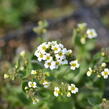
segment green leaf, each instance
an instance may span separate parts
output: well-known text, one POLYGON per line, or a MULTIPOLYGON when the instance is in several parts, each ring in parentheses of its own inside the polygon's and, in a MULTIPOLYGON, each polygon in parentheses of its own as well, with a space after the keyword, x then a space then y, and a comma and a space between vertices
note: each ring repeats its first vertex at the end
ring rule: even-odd
POLYGON ((28 85, 28 82, 26 81, 22 83, 22 89, 25 93, 26 92, 25 87, 29 86, 28 85))
POLYGON ((89 97, 88 99, 88 103, 93 106, 96 105, 100 104, 101 102, 101 98, 99 97, 89 97))

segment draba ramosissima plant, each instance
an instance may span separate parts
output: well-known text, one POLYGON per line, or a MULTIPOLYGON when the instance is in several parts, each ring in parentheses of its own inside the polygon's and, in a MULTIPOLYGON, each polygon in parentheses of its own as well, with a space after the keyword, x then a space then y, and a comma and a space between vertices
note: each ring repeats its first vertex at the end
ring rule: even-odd
POLYGON ((42 97, 41 96, 41 90, 48 90, 49 93, 52 93, 53 96, 58 97, 58 96, 71 97, 72 94, 76 94, 78 92, 78 88, 76 86, 73 82, 72 80, 69 84, 69 82, 63 79, 58 79, 58 76, 55 75, 59 74, 55 71, 60 71, 62 67, 66 67, 65 68, 70 70, 69 74, 78 69, 79 69, 80 64, 79 63, 75 56, 73 56, 72 51, 65 48, 64 45, 56 41, 52 41, 50 42, 45 42, 38 46, 34 53, 32 57, 27 59, 28 56, 26 52, 24 51, 21 52, 19 56, 19 58, 16 62, 15 68, 13 71, 16 73, 12 74, 6 74, 5 73, 4 78, 9 78, 9 77, 13 79, 20 77, 23 79, 27 79, 23 82, 22 87, 24 92, 33 100, 33 104, 35 104, 35 101, 41 101, 39 100, 44 98, 42 97))
MULTIPOLYGON (((73 70, 75 70, 80 67, 79 66, 78 62, 74 57, 72 54, 72 50, 67 50, 62 44, 57 42, 58 41, 54 41, 50 42, 45 42, 38 46, 34 54, 34 55, 36 59, 35 61, 41 65, 44 69, 48 69, 50 73, 50 70, 58 70, 60 69, 58 68, 64 65, 66 65, 73 70)), ((46 73, 44 73, 42 69, 39 70, 35 69, 37 70, 32 69, 31 72, 31 74, 35 80, 36 77, 36 80, 34 81, 28 81, 28 85, 26 87, 25 85, 25 90, 28 94, 32 89, 33 93, 37 93, 37 89, 38 90, 42 87, 52 91, 53 89, 53 95, 57 97, 58 96, 66 95, 66 97, 70 97, 72 92, 72 94, 76 94, 78 92, 78 88, 73 84, 71 84, 71 85, 66 82, 67 83, 62 82, 61 83, 59 79, 58 82, 54 81, 56 85, 53 84, 52 81, 48 80, 47 77, 46 73), (39 82, 34 82, 37 81, 39 82)), ((54 71, 48 75, 53 75, 48 77, 51 77, 56 74, 55 73, 55 71, 54 71), (52 74, 53 72, 54 72, 54 74, 52 74)), ((37 65, 36 66, 37 68, 37 65)))
MULTIPOLYGON (((109 53, 104 50, 94 55, 92 55, 90 51, 93 49, 94 45, 95 39, 97 36, 96 30, 88 28, 87 24, 86 23, 82 23, 77 25, 73 32, 73 51, 68 49, 64 47, 64 45, 57 41, 47 41, 42 43, 38 46, 37 47, 33 53, 29 53, 25 51, 22 51, 15 59, 15 63, 14 67, 9 70, 8 73, 4 74, 4 78, 7 79, 7 78, 11 78, 12 80, 17 79, 21 80, 22 85, 22 89, 26 94, 32 100, 33 104, 44 102, 43 104, 45 104, 46 100, 48 102, 47 106, 50 107, 49 104, 52 104, 59 101, 69 101, 73 106, 74 107, 78 108, 76 109, 82 108, 91 109, 87 106, 91 105, 93 105, 95 109, 99 107, 98 103, 99 104, 102 103, 103 91, 103 80, 107 79, 109 75, 109 66, 108 68, 109 60, 109 53)), ((35 28, 34 31, 39 32, 37 33, 41 35, 45 34, 45 30, 47 26, 48 25, 46 21, 40 21, 39 23, 39 27, 35 28)))

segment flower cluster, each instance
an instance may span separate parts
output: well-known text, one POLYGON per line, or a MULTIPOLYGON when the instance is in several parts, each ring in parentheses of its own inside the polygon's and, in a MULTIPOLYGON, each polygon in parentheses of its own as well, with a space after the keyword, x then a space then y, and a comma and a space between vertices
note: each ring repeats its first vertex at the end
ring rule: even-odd
MULTIPOLYGON (((74 94, 76 94, 78 92, 78 88, 73 84, 69 85, 68 84, 67 91, 66 89, 67 93, 66 96, 69 97, 71 97, 71 93, 74 94)), ((54 87, 54 96, 56 96, 56 97, 60 95, 58 94, 62 94, 61 91, 61 90, 63 90, 58 87, 54 87)))
POLYGON ((81 44, 85 44, 87 39, 92 39, 97 37, 97 32, 95 31, 96 30, 92 28, 88 28, 86 23, 81 23, 77 25, 77 30, 79 34, 80 38, 80 40, 81 44))
POLYGON ((109 69, 107 68, 106 67, 106 63, 102 63, 97 69, 98 69, 96 72, 96 69, 93 69, 89 67, 89 70, 87 72, 87 76, 91 76, 92 74, 97 72, 98 77, 104 76, 102 77, 105 79, 107 79, 109 75, 109 69))
POLYGON ((65 48, 64 47, 61 43, 57 43, 57 41, 53 41, 51 42, 45 42, 40 45, 35 52, 35 56, 37 57, 38 61, 44 63, 44 67, 46 68, 50 68, 51 70, 56 69, 61 65, 65 64, 69 64, 71 65, 71 69, 75 70, 75 69, 79 67, 78 61, 74 60, 76 61, 70 61, 69 63, 68 57, 72 55, 72 50, 68 50, 65 48))
POLYGON ((87 29, 85 30, 86 32, 86 37, 90 39, 95 38, 97 37, 97 33, 96 33, 95 29, 91 28, 85 29, 87 28, 87 24, 85 23, 80 23, 79 25, 78 23, 78 28, 81 30, 87 29))

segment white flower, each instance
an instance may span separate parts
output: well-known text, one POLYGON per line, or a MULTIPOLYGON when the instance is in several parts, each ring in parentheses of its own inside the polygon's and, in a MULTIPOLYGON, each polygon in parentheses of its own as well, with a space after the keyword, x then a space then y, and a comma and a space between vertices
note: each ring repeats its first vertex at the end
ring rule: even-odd
POLYGON ((39 55, 39 50, 36 50, 34 54, 34 55, 38 57, 39 55))
POLYGON ((102 67, 106 67, 106 63, 102 63, 101 66, 102 67))
POLYGON ((41 53, 39 53, 37 54, 38 58, 38 61, 41 61, 45 59, 45 55, 41 53))
POLYGON ((67 50, 67 54, 66 52, 67 55, 72 54, 72 50, 67 50))
POLYGON ((62 59, 60 60, 65 59, 65 56, 63 52, 61 50, 59 53, 55 55, 56 59, 62 59))
POLYGON ((57 41, 53 41, 51 42, 53 45, 57 45, 57 41))
POLYGON ((77 60, 72 61, 70 62, 71 68, 72 70, 76 70, 74 69, 79 68, 79 65, 77 60))
POLYGON ((51 62, 45 61, 45 65, 44 63, 45 68, 49 68, 51 66, 51 62))
POLYGON ((68 64, 68 61, 65 59, 61 61, 62 66, 63 65, 68 64))
POLYGON ((39 46, 38 46, 37 50, 41 52, 43 54, 45 54, 47 49, 49 46, 46 42, 44 43, 43 43, 39 46))
POLYGON ((59 46, 62 50, 64 46, 63 45, 63 44, 59 44, 59 46))
POLYGON ((48 81, 44 81, 43 84, 43 85, 45 88, 49 87, 49 82, 48 81))
POLYGON ((35 75, 33 74, 37 74, 36 70, 33 70, 32 69, 31 74, 35 75))
POLYGON ((57 62, 53 61, 52 60, 50 68, 51 70, 56 69, 56 63, 57 62))
POLYGON ((57 60, 56 62, 55 60, 55 64, 56 70, 58 68, 61 63, 61 60, 57 60))
POLYGON ((97 34, 95 30, 93 29, 89 29, 85 32, 87 33, 87 37, 90 39, 98 37, 97 36, 97 34))
POLYGON ((69 51, 65 48, 62 49, 63 54, 65 54, 69 51))
POLYGON ((29 87, 32 88, 36 88, 37 87, 36 84, 38 83, 29 81, 28 84, 29 87))
POLYGON ((72 92, 71 93, 77 94, 76 93, 78 92, 78 88, 73 84, 72 84, 68 86, 68 90, 72 92))
POLYGON ((60 89, 57 87, 55 87, 54 90, 54 96, 57 96, 55 97, 59 96, 60 89))
POLYGON ((49 55, 51 54, 46 54, 45 56, 45 60, 49 62, 52 61, 53 58, 49 55))
POLYGON ((57 45, 54 46, 53 45, 51 49, 55 52, 53 53, 57 53, 60 52, 61 48, 57 45))
POLYGON ((87 72, 87 76, 91 76, 92 72, 92 68, 89 67, 89 70, 87 72))
POLYGON ((105 78, 103 79, 107 79, 109 75, 109 69, 107 68, 105 68, 104 71, 101 72, 101 75, 105 78))
POLYGON ((46 61, 44 65, 46 69, 47 68, 50 68, 52 70, 56 68, 56 64, 55 61, 51 61, 51 62, 46 61))

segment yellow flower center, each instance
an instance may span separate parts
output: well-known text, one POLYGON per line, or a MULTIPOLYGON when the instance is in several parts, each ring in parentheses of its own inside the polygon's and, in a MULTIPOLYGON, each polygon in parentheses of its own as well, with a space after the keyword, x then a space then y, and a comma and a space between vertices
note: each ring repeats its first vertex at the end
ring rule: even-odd
POLYGON ((71 66, 76 67, 76 63, 72 63, 71 66))
POLYGON ((40 58, 43 58, 43 54, 40 54, 40 58))
POLYGON ((61 52, 60 51, 59 56, 62 56, 64 54, 61 52))
POLYGON ((72 87, 71 90, 75 90, 75 87, 72 87))
POLYGON ((95 34, 92 32, 88 33, 93 36, 95 34))
POLYGON ((56 65, 59 65, 59 62, 56 62, 56 65))
POLYGON ((42 49, 45 50, 47 49, 46 46, 42 46, 42 49))
POLYGON ((31 85, 32 87, 36 85, 34 84, 33 82, 31 85))
POLYGON ((104 72, 104 75, 108 75, 108 72, 104 72))
POLYGON ((48 63, 49 66, 51 66, 51 63, 48 63))
POLYGON ((57 51, 59 49, 56 47, 55 46, 54 51, 57 51))
POLYGON ((49 60, 50 58, 50 56, 46 56, 48 57, 45 59, 49 60))

